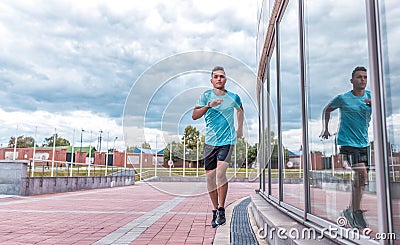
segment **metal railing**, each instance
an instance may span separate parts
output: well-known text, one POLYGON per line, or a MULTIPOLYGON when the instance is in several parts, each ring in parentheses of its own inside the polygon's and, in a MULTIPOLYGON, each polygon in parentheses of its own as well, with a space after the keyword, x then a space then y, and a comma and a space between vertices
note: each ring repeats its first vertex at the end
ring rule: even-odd
POLYGON ((37 159, 30 159, 28 168, 27 169, 29 177, 81 177, 106 176, 134 176, 135 172, 135 168, 131 168, 118 166, 110 166, 94 164, 70 162, 64 161, 57 161, 37 159))

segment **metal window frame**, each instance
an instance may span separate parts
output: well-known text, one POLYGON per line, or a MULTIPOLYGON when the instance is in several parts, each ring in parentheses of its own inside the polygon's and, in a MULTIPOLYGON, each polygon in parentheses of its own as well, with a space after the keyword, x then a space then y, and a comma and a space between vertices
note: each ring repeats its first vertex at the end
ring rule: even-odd
POLYGON ((311 211, 310 195, 309 176, 308 172, 310 159, 309 158, 309 148, 308 125, 308 94, 307 87, 308 89, 307 78, 307 64, 305 46, 305 42, 306 32, 304 24, 305 23, 304 18, 304 0, 298 0, 299 16, 298 14, 299 33, 300 71, 301 94, 302 104, 302 125, 303 129, 302 142, 302 154, 301 158, 303 163, 303 171, 304 195, 304 211, 303 216, 304 220, 307 220, 307 216, 311 211))
MULTIPOLYGON (((265 155, 265 157, 264 162, 267 163, 268 161, 267 170, 268 175, 267 180, 268 183, 267 188, 267 192, 268 196, 272 196, 272 176, 270 160, 271 152, 271 141, 270 143, 271 135, 271 128, 270 130, 271 124, 270 115, 271 107, 271 103, 270 96, 269 96, 268 96, 266 106, 268 115, 267 118, 267 125, 266 125, 268 130, 267 133, 267 141, 265 146, 266 148, 267 155, 265 155)), ((271 56, 267 56, 267 66, 266 68, 268 72, 267 73, 267 91, 268 95, 270 94, 270 66, 271 56)), ((272 45, 271 44, 271 49, 273 49, 272 45)), ((265 167, 264 169, 264 174, 265 172, 265 167)), ((264 139, 265 142, 265 136, 263 139, 264 139)), ((272 43, 274 43, 273 40, 272 43)))
MULTIPOLYGON (((385 84, 383 77, 383 67, 380 23, 379 0, 366 0, 367 21, 368 33, 368 45, 370 76, 370 80, 374 81, 371 85, 371 96, 374 103, 373 109, 374 145, 374 160, 378 167, 376 169, 376 175, 378 210, 378 224, 380 233, 393 233, 392 208, 390 204, 390 184, 388 164, 387 132, 386 127, 385 84)), ((316 226, 313 223, 319 224, 325 226, 331 225, 331 222, 315 215, 311 214, 310 185, 310 176, 308 171, 310 163, 308 129, 308 97, 307 66, 305 40, 306 40, 304 0, 298 0, 299 47, 301 96, 302 102, 301 106, 302 120, 302 151, 304 194, 304 211, 283 201, 283 182, 281 168, 279 171, 279 199, 271 195, 271 174, 270 163, 268 166, 268 176, 266 176, 265 167, 261 173, 263 181, 265 193, 261 193, 264 198, 278 208, 286 211, 293 212, 292 216, 298 220, 311 226, 316 226), (265 185, 267 180, 268 184, 267 191, 265 185)), ((280 167, 282 161, 283 147, 281 139, 281 101, 280 72, 279 23, 284 11, 280 11, 277 18, 274 20, 273 33, 264 49, 268 50, 264 55, 262 62, 266 62, 261 74, 267 75, 265 80, 268 94, 270 92, 269 86, 270 62, 272 50, 276 46, 277 72, 278 134, 278 166, 280 167)), ((261 146, 263 165, 268 160, 265 154, 267 149, 270 154, 270 137, 265 142, 265 135, 270 136, 269 132, 265 132, 265 126, 270 129, 270 120, 268 116, 265 120, 266 107, 269 115, 270 105, 270 101, 268 100, 263 86, 261 93, 262 97, 261 103, 263 108, 261 113, 262 119, 262 142, 261 146)), ((385 241, 381 240, 379 244, 393 244, 393 241, 385 241)), ((370 243, 377 244, 375 241, 370 243)))
MULTIPOLYGON (((374 149, 374 159, 377 167, 375 168, 376 174, 378 217, 379 232, 388 234, 393 232, 392 214, 392 208, 390 204, 390 189, 389 170, 387 166, 389 165, 387 144, 388 140, 386 126, 386 107, 384 99, 385 97, 385 82, 383 76, 384 73, 382 57, 382 50, 380 22, 379 0, 366 0, 366 4, 368 35, 369 69, 370 67, 370 81, 375 81, 371 83, 371 98, 373 102, 372 111, 374 115, 373 119, 374 149)), ((381 241, 381 244, 393 244, 395 241, 381 241)))

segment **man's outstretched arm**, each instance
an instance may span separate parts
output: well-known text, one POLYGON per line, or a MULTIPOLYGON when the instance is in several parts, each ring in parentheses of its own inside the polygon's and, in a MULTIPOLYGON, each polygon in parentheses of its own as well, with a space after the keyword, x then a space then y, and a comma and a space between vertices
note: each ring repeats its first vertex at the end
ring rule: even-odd
POLYGON ((207 111, 210 107, 207 105, 203 107, 197 106, 196 105, 194 109, 193 110, 192 115, 192 119, 195 120, 196 120, 202 117, 207 111))
POLYGON ((321 133, 320 137, 324 139, 328 139, 330 135, 329 130, 329 126, 330 116, 331 112, 335 109, 328 105, 324 108, 324 110, 322 115, 323 125, 323 129, 321 133))
POLYGON ((237 109, 237 116, 238 126, 236 134, 237 132, 237 138, 242 138, 243 136, 243 129, 244 113, 243 106, 241 106, 241 107, 237 109))

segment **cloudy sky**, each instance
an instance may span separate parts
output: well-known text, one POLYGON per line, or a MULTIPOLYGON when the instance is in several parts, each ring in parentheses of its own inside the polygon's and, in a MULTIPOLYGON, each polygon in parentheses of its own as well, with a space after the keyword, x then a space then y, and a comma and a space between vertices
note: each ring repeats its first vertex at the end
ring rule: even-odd
MULTIPOLYGON (((257 28, 257 1, 153 1, 39 1, 6 1, 0 2, 0 64, 0 122, 2 126, 0 130, 0 142, 3 146, 7 145, 9 138, 15 135, 36 136, 39 144, 56 131, 60 136, 79 143, 83 128, 83 143, 96 142, 101 130, 103 139, 123 149, 123 120, 125 104, 131 94, 135 95, 136 102, 127 106, 143 106, 148 107, 145 120, 150 130, 145 140, 154 145, 156 135, 160 134, 160 123, 153 123, 166 108, 156 106, 170 101, 162 97, 176 98, 180 94, 184 94, 171 104, 179 105, 190 103, 178 112, 184 112, 193 107, 200 90, 209 87, 209 74, 205 74, 203 70, 209 71, 214 65, 225 65, 208 60, 206 66, 185 76, 176 76, 168 81, 147 81, 143 83, 165 82, 164 90, 140 91, 133 89, 134 83, 161 61, 179 54, 196 51, 215 52, 226 55, 246 65, 254 74, 256 70, 255 47, 257 28), (202 84, 195 94, 189 93, 191 87, 197 87, 202 84), (147 105, 140 102, 149 100, 149 94, 152 99, 147 105), (181 86, 185 86, 183 90, 176 90, 181 86)), ((187 119, 181 119, 181 125, 175 124, 175 128, 169 128, 171 134, 179 134, 183 124, 188 123, 187 119)), ((138 140, 143 142, 143 136, 137 135, 138 140)), ((240 91, 245 97, 246 89, 240 91)), ((245 102, 252 104, 249 97, 245 102)), ((134 134, 127 138, 137 138, 134 134)))
MULTIPOLYGON (((178 140, 187 124, 195 125, 199 130, 204 131, 204 120, 193 121, 190 116, 192 108, 201 92, 210 87, 209 72, 215 64, 225 66, 229 81, 226 87, 242 96, 246 114, 246 136, 251 143, 257 142, 258 123, 255 96, 255 76, 257 68, 257 44, 262 43, 262 38, 257 39, 257 29, 263 30, 267 26, 268 17, 259 25, 257 21, 261 9, 269 13, 270 1, 250 1, 234 0, 212 1, 208 0, 168 1, 110 1, 106 0, 66 1, 12 1, 5 0, 0 2, 0 125, 0 143, 5 146, 12 135, 36 136, 39 144, 55 132, 79 146, 81 133, 84 145, 96 142, 102 130, 103 151, 107 143, 123 150, 125 137, 130 146, 147 140, 154 147, 172 140, 178 140)), ((367 29, 365 22, 365 0, 328 0, 307 0, 306 5, 306 41, 308 90, 309 94, 310 139, 313 150, 326 150, 333 141, 321 142, 318 136, 321 130, 321 112, 332 97, 351 89, 350 76, 352 69, 358 65, 368 66, 367 29)), ((282 100, 284 145, 296 151, 301 140, 299 69, 296 1, 290 1, 280 27, 281 50, 282 90, 285 94, 282 100)), ((390 81, 388 105, 390 133, 393 142, 400 144, 395 132, 400 132, 399 120, 400 116, 399 102, 400 84, 395 82, 400 78, 398 68, 400 60, 396 55, 400 52, 396 39, 400 33, 397 1, 387 1, 384 18, 392 21, 383 27, 384 41, 388 44, 384 49, 390 66, 385 67, 387 72, 386 81, 390 81)), ((336 132, 338 122, 336 113, 333 118, 331 133, 336 132)), ((276 105, 276 97, 272 93, 271 98, 276 105)), ((272 59, 271 67, 277 66, 272 59)))

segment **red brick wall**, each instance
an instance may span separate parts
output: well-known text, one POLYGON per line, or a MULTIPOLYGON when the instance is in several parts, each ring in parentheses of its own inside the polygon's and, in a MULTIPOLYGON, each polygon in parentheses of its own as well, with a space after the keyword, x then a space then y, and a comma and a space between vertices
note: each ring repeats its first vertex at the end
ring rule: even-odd
MULTIPOLYGON (((18 148, 16 149, 17 155, 17 159, 15 160, 29 160, 33 158, 34 150, 33 148, 18 148)), ((67 150, 66 148, 64 149, 56 149, 55 151, 54 160, 57 161, 66 161, 66 154, 67 150)), ((44 148, 36 148, 36 154, 45 153, 49 154, 48 155, 48 159, 46 160, 52 160, 53 156, 53 149, 49 148, 50 149, 44 148)), ((14 148, 2 148, 1 151, 0 156, 0 160, 5 160, 6 156, 6 152, 12 157, 14 150, 14 148)), ((36 163, 41 164, 41 162, 37 160, 35 160, 36 163)))

